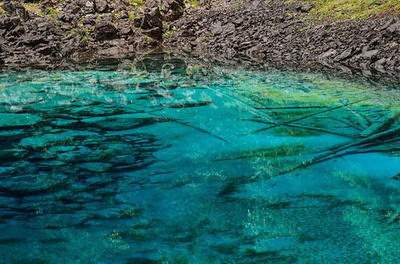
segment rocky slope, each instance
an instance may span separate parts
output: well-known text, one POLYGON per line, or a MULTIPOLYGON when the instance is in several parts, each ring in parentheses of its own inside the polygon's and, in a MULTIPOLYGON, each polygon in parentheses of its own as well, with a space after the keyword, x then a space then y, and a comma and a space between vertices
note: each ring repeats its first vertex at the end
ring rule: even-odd
POLYGON ((72 0, 58 1, 47 0, 34 5, 35 9, 28 5, 24 5, 15 1, 4 1, 3 8, 5 12, 0 17, 0 61, 4 65, 14 67, 31 66, 55 67, 67 65, 71 62, 81 62, 98 58, 102 59, 129 56, 140 50, 152 49, 159 46, 159 39, 154 39, 138 28, 134 26, 136 19, 140 18, 135 6, 127 0, 72 0))
POLYGON ((283 67, 318 67, 322 65, 348 72, 355 71, 362 71, 366 74, 376 71, 400 74, 400 17, 389 15, 362 20, 334 22, 335 21, 319 22, 311 21, 307 13, 311 11, 313 6, 309 4, 287 4, 280 1, 274 1, 267 3, 260 1, 250 1, 250 3, 237 8, 211 9, 199 9, 188 12, 173 25, 174 31, 170 38, 164 42, 173 49, 178 49, 191 54, 208 55, 208 57, 223 60, 250 60, 256 63, 265 63, 283 67))
POLYGON ((249 61, 254 64, 272 65, 280 67, 309 68, 326 67, 348 72, 361 71, 366 75, 376 72, 382 72, 400 75, 400 16, 385 15, 364 20, 333 21, 317 22, 310 20, 308 13, 313 10, 313 5, 301 3, 289 4, 285 1, 237 0, 225 1, 201 1, 201 7, 188 9, 184 12, 184 0, 147 0, 143 6, 135 6, 131 0, 66 0, 62 1, 46 0, 41 2, 39 14, 14 1, 6 0, 3 5, 6 14, 0 15, 0 63, 7 66, 18 66, 29 65, 53 67, 94 59, 119 58, 126 57, 145 50, 161 49, 229 62, 238 61, 249 61))

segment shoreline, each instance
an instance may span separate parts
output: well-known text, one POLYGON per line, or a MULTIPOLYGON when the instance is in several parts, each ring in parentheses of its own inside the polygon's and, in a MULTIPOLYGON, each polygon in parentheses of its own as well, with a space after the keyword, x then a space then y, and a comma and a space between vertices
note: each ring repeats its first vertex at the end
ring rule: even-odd
POLYGON ((0 69, 23 68, 68 68, 100 60, 121 59, 140 56, 145 53, 164 52, 227 65, 240 65, 248 67, 330 72, 346 75, 356 75, 374 79, 400 79, 400 16, 387 15, 363 20, 351 21, 311 22, 308 17, 309 8, 280 1, 272 3, 244 3, 239 9, 234 7, 221 10, 213 8, 190 8, 179 18, 164 24, 163 42, 151 38, 146 30, 136 26, 134 21, 129 17, 129 5, 121 6, 119 0, 105 10, 99 11, 98 5, 86 6, 73 16, 72 9, 87 2, 66 0, 60 7, 61 12, 56 19, 29 13, 29 18, 24 18, 19 14, 0 16, 0 36, 4 37, 0 44, 0 69), (111 15, 118 11, 122 14, 117 18, 111 15), (76 23, 84 18, 86 19, 82 25, 76 23), (79 26, 83 26, 80 33, 75 32, 79 26))

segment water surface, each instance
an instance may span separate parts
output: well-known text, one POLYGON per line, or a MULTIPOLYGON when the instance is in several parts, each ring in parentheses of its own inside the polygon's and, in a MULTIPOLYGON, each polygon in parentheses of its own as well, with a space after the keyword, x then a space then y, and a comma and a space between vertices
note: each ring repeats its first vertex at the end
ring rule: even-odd
POLYGON ((400 110, 398 91, 382 85, 355 80, 350 81, 317 74, 231 69, 188 63, 174 58, 168 62, 151 59, 140 63, 124 63, 120 66, 77 71, 40 71, 4 72, 0 74, 0 258, 2 263, 254 263, 400 263, 400 130, 398 121, 400 110))

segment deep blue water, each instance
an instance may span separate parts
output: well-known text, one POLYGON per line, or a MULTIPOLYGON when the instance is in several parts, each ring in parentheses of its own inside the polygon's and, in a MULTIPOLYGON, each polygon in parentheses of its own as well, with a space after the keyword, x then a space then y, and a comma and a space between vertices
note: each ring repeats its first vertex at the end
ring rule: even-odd
POLYGON ((398 91, 359 80, 345 80, 319 74, 229 69, 174 60, 167 63, 151 59, 146 63, 125 63, 119 66, 78 71, 44 71, 4 72, 0 74, 0 263, 119 263, 123 264, 166 263, 400 263, 400 132, 398 91))

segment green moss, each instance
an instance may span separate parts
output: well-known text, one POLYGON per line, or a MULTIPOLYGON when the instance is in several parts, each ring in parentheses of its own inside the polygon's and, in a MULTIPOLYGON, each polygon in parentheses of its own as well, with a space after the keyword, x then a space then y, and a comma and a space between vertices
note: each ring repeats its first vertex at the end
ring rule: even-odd
POLYGON ((60 10, 56 8, 52 7, 48 7, 44 12, 46 16, 48 16, 54 19, 57 19, 60 13, 60 10))
POLYGON ((198 0, 185 0, 185 4, 190 7, 195 8, 199 7, 200 5, 200 1, 198 0))
POLYGON ((144 0, 129 0, 129 2, 131 6, 132 7, 130 11, 128 11, 128 19, 132 21, 140 17, 140 11, 144 4, 145 3, 144 0))
POLYGON ((133 11, 129 11, 128 14, 128 18, 131 22, 132 21, 140 17, 140 16, 136 10, 131 10, 133 11))
POLYGON ((90 38, 91 32, 90 30, 81 24, 78 25, 78 26, 70 30, 68 33, 69 36, 72 37, 79 39, 79 41, 83 44, 84 44, 88 43, 90 38))
POLYGON ((134 7, 140 7, 144 5, 144 0, 129 0, 129 3, 134 7))
POLYGON ((363 19, 381 14, 388 13, 400 13, 400 1, 396 0, 306 0, 304 1, 312 3, 316 6, 311 12, 311 16, 321 19, 327 18, 338 19, 363 19))
POLYGON ((173 28, 169 28, 165 26, 164 27, 164 28, 168 28, 163 33, 163 39, 165 40, 170 39, 173 35, 175 32, 177 30, 173 28))

